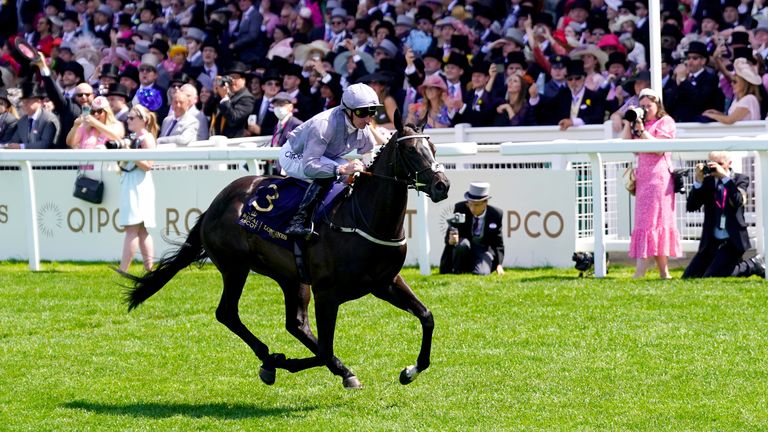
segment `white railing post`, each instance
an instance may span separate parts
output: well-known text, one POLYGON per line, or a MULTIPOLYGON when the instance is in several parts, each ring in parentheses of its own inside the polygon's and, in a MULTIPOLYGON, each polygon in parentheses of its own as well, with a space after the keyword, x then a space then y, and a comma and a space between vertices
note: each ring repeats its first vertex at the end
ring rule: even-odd
POLYGON ((19 163, 23 180, 23 184, 26 191, 26 199, 27 219, 29 222, 27 230, 28 249, 29 257, 29 268, 33 271, 40 271, 40 254, 38 234, 38 224, 36 202, 35 186, 32 167, 30 161, 24 161, 19 163))
POLYGON ((466 139, 467 133, 467 124, 463 123, 455 125, 454 130, 454 138, 456 142, 464 142, 468 140, 466 139))
POLYGON ((602 162, 602 158, 600 153, 590 153, 593 195, 593 219, 594 241, 594 255, 595 277, 602 278, 607 274, 606 263, 606 252, 604 220, 605 203, 604 184, 604 176, 602 162))
POLYGON ((428 202, 426 193, 417 193, 417 198, 415 202, 416 206, 416 215, 414 227, 414 232, 419 251, 417 259, 421 275, 431 275, 430 254, 430 246, 428 228, 428 202))

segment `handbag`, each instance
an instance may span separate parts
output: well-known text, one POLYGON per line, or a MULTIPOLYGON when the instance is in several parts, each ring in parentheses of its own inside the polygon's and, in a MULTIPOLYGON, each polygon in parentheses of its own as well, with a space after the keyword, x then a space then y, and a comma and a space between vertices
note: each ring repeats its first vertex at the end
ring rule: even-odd
POLYGON ((668 166, 669 171, 672 177, 674 190, 675 193, 686 194, 685 179, 687 175, 688 170, 684 168, 676 169, 672 169, 668 159, 665 156, 665 160, 668 166))
POLYGON ((99 180, 87 177, 83 171, 79 170, 75 181, 73 195, 75 197, 91 203, 98 204, 103 202, 104 184, 100 176, 99 180))
POLYGON ((630 193, 630 195, 634 196, 636 192, 636 182, 635 171, 634 167, 630 165, 631 166, 627 167, 624 173, 625 182, 625 186, 626 190, 630 193))

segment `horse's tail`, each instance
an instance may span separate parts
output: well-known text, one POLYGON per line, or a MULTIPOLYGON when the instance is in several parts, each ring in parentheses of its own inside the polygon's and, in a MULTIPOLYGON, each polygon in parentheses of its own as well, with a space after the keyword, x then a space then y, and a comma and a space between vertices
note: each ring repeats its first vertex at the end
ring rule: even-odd
POLYGON ((194 263, 202 263, 207 256, 201 240, 201 227, 205 212, 198 219, 184 243, 180 243, 176 249, 166 254, 159 262, 155 269, 146 273, 142 276, 136 276, 125 273, 121 274, 133 282, 132 287, 129 286, 125 294, 125 300, 128 305, 128 310, 131 311, 160 290, 181 270, 194 263))

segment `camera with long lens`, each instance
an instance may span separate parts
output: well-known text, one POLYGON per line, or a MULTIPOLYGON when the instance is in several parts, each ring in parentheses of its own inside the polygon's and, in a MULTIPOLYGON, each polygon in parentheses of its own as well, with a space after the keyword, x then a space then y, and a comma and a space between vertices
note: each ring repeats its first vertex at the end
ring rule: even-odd
POLYGON ((459 212, 455 212, 451 217, 447 218, 447 222, 452 225, 456 225, 465 223, 466 219, 466 214, 459 212))
POLYGON ((224 87, 230 85, 231 85, 232 81, 231 77, 227 76, 221 76, 216 79, 216 85, 220 87, 224 87))
POLYGON ((644 108, 640 107, 635 107, 628 109, 625 113, 623 118, 629 122, 629 123, 633 123, 637 121, 643 121, 645 117, 646 113, 644 108))
POLYGON ((130 136, 132 137, 128 137, 118 140, 110 140, 105 143, 105 147, 108 149, 136 149, 140 147, 140 141, 134 137, 130 136))

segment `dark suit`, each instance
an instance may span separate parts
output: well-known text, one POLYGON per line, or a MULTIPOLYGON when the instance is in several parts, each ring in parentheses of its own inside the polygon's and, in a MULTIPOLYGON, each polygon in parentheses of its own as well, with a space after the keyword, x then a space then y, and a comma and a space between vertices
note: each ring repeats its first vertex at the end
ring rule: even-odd
POLYGON ((68 133, 74 125, 74 120, 81 115, 82 109, 80 105, 70 98, 65 97, 58 85, 54 82, 52 77, 50 76, 42 76, 43 83, 48 97, 54 105, 54 110, 59 119, 60 130, 66 132, 58 134, 55 144, 55 148, 63 149, 67 149, 66 138, 68 133))
POLYGON ((16 126, 18 119, 12 115, 9 111, 0 115, 0 143, 5 143, 10 142, 10 138, 12 137, 15 132, 16 126))
POLYGON ((689 78, 676 85, 676 100, 686 102, 684 103, 679 103, 672 115, 677 122, 711 122, 712 120, 700 114, 708 109, 715 109, 721 112, 724 108, 724 96, 719 87, 719 80, 716 74, 706 69, 704 69, 697 78, 689 78))
POLYGON ((454 208, 454 213, 461 213, 465 215, 465 222, 460 224, 449 224, 458 229, 459 237, 459 245, 448 245, 449 230, 446 230, 445 239, 445 247, 442 254, 440 264, 440 274, 459 273, 489 274, 495 270, 498 265, 503 263, 504 257, 504 246, 502 234, 502 211, 495 207, 488 205, 485 214, 481 238, 475 237, 472 231, 474 218, 465 200, 456 204, 454 208))
POLYGON ((474 127, 478 127, 489 126, 493 123, 496 113, 494 104, 490 92, 483 90, 478 99, 474 90, 470 91, 464 92, 463 96, 463 100, 466 105, 464 111, 457 114, 454 119, 454 124, 463 123, 469 123, 474 127))
POLYGON ((242 62, 251 64, 259 62, 266 56, 267 48, 261 28, 263 17, 258 10, 258 4, 254 4, 251 13, 241 21, 238 35, 234 42, 234 48, 232 51, 238 53, 239 57, 242 62))
POLYGON ((218 96, 210 99, 208 103, 209 108, 218 106, 218 111, 212 115, 211 124, 211 135, 222 135, 232 138, 243 136, 247 123, 248 116, 253 112, 255 101, 254 96, 244 87, 237 92, 230 96, 229 100, 222 102, 218 96))
POLYGON ((705 177, 702 185, 698 188, 692 188, 687 199, 687 211, 696 211, 704 206, 704 219, 698 252, 693 258, 683 274, 683 278, 694 277, 720 277, 732 275, 735 267, 739 264, 745 251, 751 247, 744 217, 744 197, 749 184, 749 178, 743 174, 733 173, 730 181, 723 183, 725 197, 723 210, 717 204, 722 202, 723 192, 718 191, 717 178, 710 175, 705 177), (725 230, 728 235, 728 239, 718 239, 715 235, 715 228, 720 225, 721 215, 725 215, 725 230))
MULTIPOLYGON (((584 87, 584 93, 576 117, 582 119, 585 124, 602 124, 605 117, 605 96, 584 87)), ((571 117, 571 104, 573 99, 571 90, 567 86, 561 89, 554 99, 552 107, 557 114, 554 118, 557 122, 549 124, 556 124, 561 120, 571 117)))
POLYGON ((45 110, 40 109, 38 118, 34 120, 30 130, 29 123, 30 117, 26 115, 22 116, 17 123, 15 131, 9 142, 24 144, 26 149, 50 149, 54 148, 60 130, 58 118, 53 114, 45 110))

